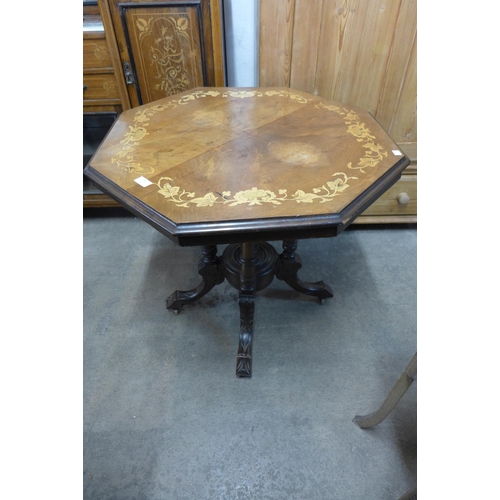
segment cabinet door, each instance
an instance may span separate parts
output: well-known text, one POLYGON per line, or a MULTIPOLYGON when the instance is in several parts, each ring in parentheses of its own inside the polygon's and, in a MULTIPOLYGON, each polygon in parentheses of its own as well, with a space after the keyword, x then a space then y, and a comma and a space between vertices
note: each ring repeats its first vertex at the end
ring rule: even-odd
POLYGON ((103 15, 109 15, 115 36, 122 77, 124 81, 131 107, 143 104, 199 86, 224 86, 223 44, 220 0, 189 0, 183 1, 161 0, 100 0, 103 15))

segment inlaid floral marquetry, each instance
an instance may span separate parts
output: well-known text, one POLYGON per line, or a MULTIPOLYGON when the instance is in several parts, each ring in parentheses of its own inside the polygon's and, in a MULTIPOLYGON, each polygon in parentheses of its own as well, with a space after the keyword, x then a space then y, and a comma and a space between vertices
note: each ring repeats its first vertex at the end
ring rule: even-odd
POLYGON ((193 56, 198 52, 201 43, 199 25, 194 7, 174 9, 170 8, 160 9, 149 6, 125 10, 129 39, 135 56, 136 72, 146 102, 185 91, 203 82, 202 62, 199 57, 193 56))
POLYGON ((159 82, 153 87, 157 90, 164 91, 166 95, 182 92, 190 87, 189 75, 186 66, 186 60, 189 55, 189 20, 185 17, 181 16, 176 19, 172 16, 166 17, 157 17, 141 18, 136 19, 136 25, 139 31, 139 38, 141 42, 149 36, 155 38, 150 47, 149 54, 151 64, 155 67, 155 77, 159 82), (159 36, 155 37, 154 24, 159 24, 159 36), (188 54, 184 53, 187 47, 188 54))
MULTIPOLYGON (((368 112, 354 107, 332 102, 306 93, 286 88, 198 88, 124 112, 92 161, 93 167, 173 221, 185 222, 307 215, 336 212, 345 207, 398 161, 401 155, 397 147, 368 112), (134 179, 144 175, 150 183, 147 189, 138 186, 134 179)), ((172 19, 172 28, 182 33, 188 28, 188 22, 172 19)), ((147 33, 152 22, 138 19, 142 33, 147 33)))

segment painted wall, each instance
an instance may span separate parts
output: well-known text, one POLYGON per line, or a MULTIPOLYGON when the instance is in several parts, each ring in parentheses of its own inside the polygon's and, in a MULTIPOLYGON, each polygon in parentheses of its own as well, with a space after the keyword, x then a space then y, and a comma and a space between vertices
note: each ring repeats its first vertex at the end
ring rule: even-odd
POLYGON ((227 85, 237 87, 251 87, 258 86, 258 71, 259 7, 259 0, 224 0, 224 19, 225 25, 226 47, 227 85))

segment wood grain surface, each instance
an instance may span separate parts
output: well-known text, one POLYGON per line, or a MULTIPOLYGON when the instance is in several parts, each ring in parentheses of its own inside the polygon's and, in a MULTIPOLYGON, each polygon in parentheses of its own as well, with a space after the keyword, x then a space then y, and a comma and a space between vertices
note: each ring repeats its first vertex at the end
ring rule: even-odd
POLYGON ((242 221, 284 217, 308 217, 339 213, 367 191, 380 189, 380 194, 388 188, 380 182, 396 165, 407 159, 388 135, 366 110, 330 101, 302 92, 281 87, 252 89, 230 88, 198 88, 123 112, 90 162, 89 170, 99 174, 125 193, 177 224, 207 222, 242 221), (147 186, 140 185, 141 179, 146 180, 147 186))
POLYGON ((287 86, 349 105, 362 107, 371 112, 397 143, 417 141, 416 112, 417 83, 416 78, 416 38, 417 0, 374 0, 369 2, 358 0, 261 0, 260 15, 260 86, 287 86))
MULTIPOLYGON (((290 86, 290 80, 292 45, 293 32, 295 15, 294 11, 295 5, 295 0, 276 0, 274 1, 260 2, 260 45, 264 40, 265 45, 273 46, 273 50, 260 50, 260 67, 261 81, 274 81, 268 86, 290 86)), ((261 84, 261 86, 267 86, 268 84, 261 84)))

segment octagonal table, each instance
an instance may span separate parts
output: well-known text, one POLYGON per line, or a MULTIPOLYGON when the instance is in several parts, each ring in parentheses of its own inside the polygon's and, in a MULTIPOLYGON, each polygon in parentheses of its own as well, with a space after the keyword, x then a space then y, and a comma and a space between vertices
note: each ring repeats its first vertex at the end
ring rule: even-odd
POLYGON ((183 306, 200 298, 225 279, 239 291, 240 327, 236 373, 237 377, 251 377, 252 345, 255 292, 267 287, 275 277, 302 293, 317 297, 320 303, 333 296, 330 287, 321 281, 312 283, 302 281, 297 274, 303 263, 295 251, 298 239, 336 236, 399 179, 409 160, 367 111, 287 88, 197 88, 126 111, 122 113, 85 169, 85 174, 101 189, 133 213, 182 246, 199 245, 203 252, 197 269, 202 279, 199 286, 191 290, 174 292, 167 300, 167 308, 178 313, 183 306), (279 255, 268 241, 283 240, 283 252, 279 255), (219 244, 227 244, 222 256, 216 255, 219 244))

